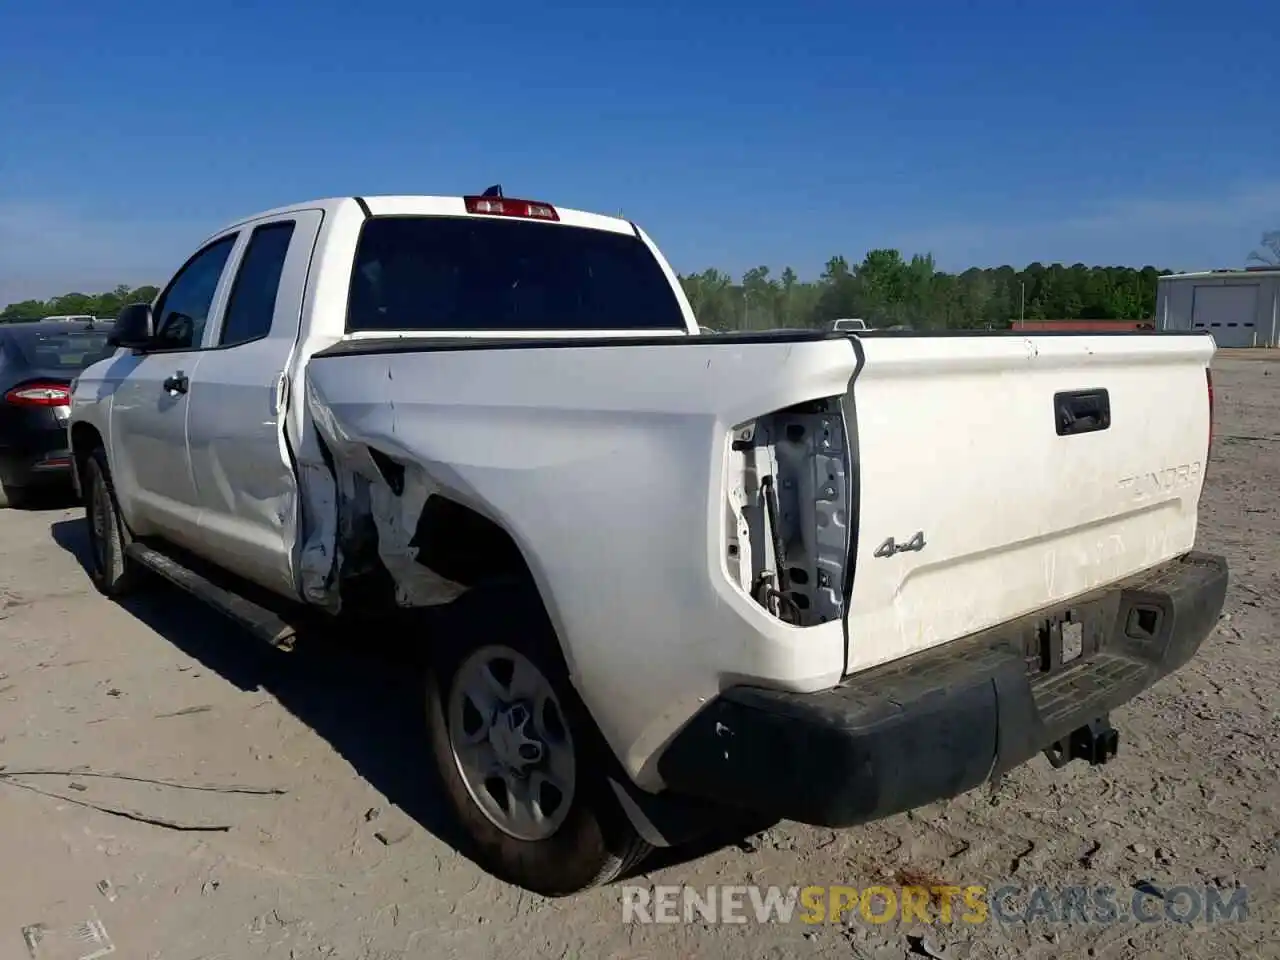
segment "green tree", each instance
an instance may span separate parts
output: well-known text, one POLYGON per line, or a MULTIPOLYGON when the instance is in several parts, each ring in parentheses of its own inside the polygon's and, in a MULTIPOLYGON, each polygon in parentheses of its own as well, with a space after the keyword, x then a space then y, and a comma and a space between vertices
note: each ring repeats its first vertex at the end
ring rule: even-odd
POLYGON ((1266 231, 1261 238, 1260 247, 1250 253, 1247 262, 1260 264, 1266 266, 1275 266, 1280 267, 1280 230, 1266 231))
POLYGON ((28 300, 9 305, 0 311, 0 322, 19 320, 33 320, 52 315, 88 314, 103 319, 114 319, 126 304, 153 301, 158 292, 157 287, 150 285, 134 288, 122 284, 107 292, 99 294, 87 294, 76 292, 60 295, 47 300, 28 300))
POLYGON ((788 266, 783 269, 780 279, 781 305, 783 326, 791 326, 794 322, 794 296, 796 287, 798 283, 798 277, 792 267, 788 266))
POLYGON ((47 305, 44 301, 36 300, 28 300, 8 305, 0 314, 0 321, 24 320, 29 319, 37 319, 48 314, 47 305))
POLYGON ((770 277, 770 268, 766 266, 758 266, 745 272, 741 285, 742 301, 743 329, 767 329, 778 326, 779 287, 770 277))
MULTIPOLYGON (((816 280, 802 280, 790 265, 776 275, 764 264, 745 271, 739 283, 724 271, 712 268, 678 278, 701 326, 722 330, 828 326, 834 319, 859 317, 878 327, 903 325, 918 329, 1006 329, 1018 316, 1021 302, 1029 319, 1142 319, 1154 315, 1158 278, 1169 272, 1146 264, 1142 268, 1031 263, 1021 270, 1008 265, 992 268, 971 268, 959 273, 940 271, 930 253, 905 254, 897 249, 879 248, 868 251, 856 265, 843 255, 830 257, 816 280)), ((154 301, 158 288, 121 285, 99 294, 69 293, 46 300, 28 300, 0 309, 0 321, 35 319, 52 314, 83 313, 111 320, 128 303, 154 301)), ((1275 243, 1280 248, 1280 232, 1274 233, 1275 243)))

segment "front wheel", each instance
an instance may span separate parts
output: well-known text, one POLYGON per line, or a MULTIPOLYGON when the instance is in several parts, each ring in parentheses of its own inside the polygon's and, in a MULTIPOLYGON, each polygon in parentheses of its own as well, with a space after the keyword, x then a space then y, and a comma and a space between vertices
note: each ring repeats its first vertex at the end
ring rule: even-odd
POLYGON ((547 896, 562 896, 611 880, 637 865, 649 849, 621 810, 605 777, 607 748, 571 685, 549 623, 534 590, 516 587, 480 588, 457 600, 446 614, 448 636, 440 637, 426 687, 432 751, 451 806, 473 854, 482 867, 499 878, 547 896))
POLYGON ((90 548, 89 571, 91 579, 100 592, 109 597, 121 597, 132 591, 137 582, 138 570, 125 554, 128 536, 118 509, 105 450, 98 446, 85 460, 83 465, 85 514, 90 548))

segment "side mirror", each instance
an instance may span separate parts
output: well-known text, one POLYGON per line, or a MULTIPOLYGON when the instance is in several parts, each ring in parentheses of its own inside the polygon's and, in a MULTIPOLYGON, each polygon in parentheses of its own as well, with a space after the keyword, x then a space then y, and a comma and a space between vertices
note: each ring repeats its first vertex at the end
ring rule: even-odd
POLYGON ((144 348, 152 342, 155 334, 155 325, 151 305, 146 303, 128 305, 120 312, 107 339, 107 344, 112 347, 121 347, 140 349, 144 348))

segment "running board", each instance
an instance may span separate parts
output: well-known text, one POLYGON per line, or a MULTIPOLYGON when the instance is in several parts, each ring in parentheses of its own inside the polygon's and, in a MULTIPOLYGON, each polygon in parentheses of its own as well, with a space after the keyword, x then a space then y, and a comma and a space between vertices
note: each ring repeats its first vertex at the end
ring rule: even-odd
POLYGON ((258 638, 283 651, 292 651, 297 635, 296 628, 281 617, 278 613, 220 585, 159 550, 135 540, 126 547, 126 557, 155 573, 214 608, 258 638))

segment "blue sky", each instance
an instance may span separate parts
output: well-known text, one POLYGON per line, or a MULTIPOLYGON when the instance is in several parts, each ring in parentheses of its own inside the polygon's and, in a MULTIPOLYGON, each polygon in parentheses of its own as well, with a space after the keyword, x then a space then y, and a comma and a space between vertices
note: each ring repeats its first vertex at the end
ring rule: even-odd
POLYGON ((872 245, 933 253, 943 268, 1059 260, 1193 268, 1241 264, 1265 228, 1280 228, 1280 31, 1274 2, 1238 2, 1223 10, 1178 2, 984 3, 725 2, 540 5, 498 0, 487 3, 273 1, 252 13, 247 5, 160 2, 23 4, 0 2, 0 300, 163 280, 200 238, 235 217, 286 202, 353 193, 461 193, 501 181, 509 194, 632 217, 646 226, 680 271, 790 264, 808 278, 834 253, 857 259, 872 245))

